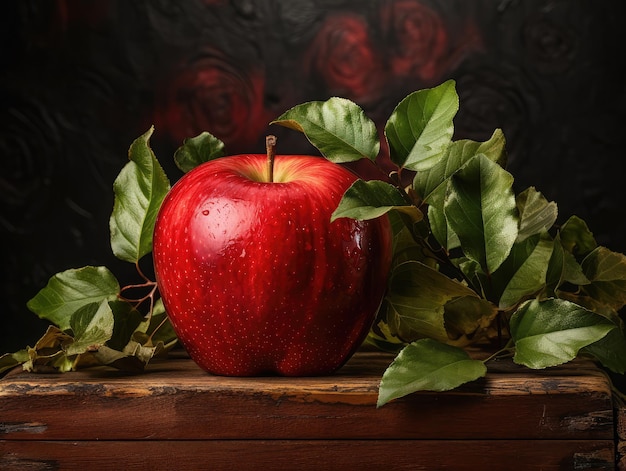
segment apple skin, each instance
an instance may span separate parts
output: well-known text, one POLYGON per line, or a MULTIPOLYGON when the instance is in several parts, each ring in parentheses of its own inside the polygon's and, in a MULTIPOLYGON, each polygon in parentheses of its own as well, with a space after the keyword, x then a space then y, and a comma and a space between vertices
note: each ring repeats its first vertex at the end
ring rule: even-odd
POLYGON ((365 222, 342 217, 331 223, 331 215, 345 191, 357 177, 339 165, 319 157, 284 155, 274 158, 274 182, 268 182, 267 155, 252 154, 224 157, 204 163, 184 175, 171 189, 160 208, 154 231, 153 252, 156 279, 166 310, 179 339, 191 357, 202 368, 215 375, 254 376, 273 374, 288 376, 328 375, 342 366, 360 345, 369 331, 385 293, 391 260, 391 229, 387 216, 365 222))

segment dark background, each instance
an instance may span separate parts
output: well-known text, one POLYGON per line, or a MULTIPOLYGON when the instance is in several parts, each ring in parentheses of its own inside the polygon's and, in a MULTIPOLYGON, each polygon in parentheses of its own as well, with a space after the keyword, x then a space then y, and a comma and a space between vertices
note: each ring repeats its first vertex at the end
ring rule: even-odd
MULTIPOLYGON (((17 350, 37 340, 47 325, 26 309, 26 303, 57 271, 89 265, 107 265, 123 281, 135 271, 110 255, 108 221, 113 202, 112 182, 127 160, 128 145, 155 123, 152 146, 173 183, 182 174, 172 165, 172 154, 181 141, 206 129, 222 139, 230 153, 263 151, 269 122, 296 103, 338 95, 353 99, 382 127, 396 103, 410 92, 456 78, 462 107, 456 121, 456 138, 487 139, 496 127, 503 128, 508 141, 509 165, 518 190, 533 185, 559 204, 561 222, 574 213, 586 220, 601 244, 625 253, 624 168, 623 128, 626 124, 626 90, 622 72, 625 64, 625 1, 443 0, 256 0, 227 1, 103 0, 5 0, 0 21, 0 276, 0 353, 17 350)), ((314 152, 303 136, 290 130, 271 129, 279 138, 279 153, 314 152)))

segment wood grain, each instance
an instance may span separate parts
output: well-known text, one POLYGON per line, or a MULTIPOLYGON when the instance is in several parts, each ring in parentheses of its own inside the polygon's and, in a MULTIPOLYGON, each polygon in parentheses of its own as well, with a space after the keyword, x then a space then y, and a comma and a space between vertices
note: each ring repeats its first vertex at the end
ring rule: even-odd
POLYGON ((616 411, 616 424, 618 468, 621 471, 626 471, 626 403, 618 397, 615 397, 616 411))
MULTIPOLYGON (((105 367, 58 375, 40 375, 14 371, 0 381, 0 469, 77 469, 91 458, 110 470, 120 455, 130 460, 123 469, 139 469, 141 459, 127 457, 132 454, 151 455, 158 462, 192 469, 203 460, 212 460, 212 469, 225 469, 234 456, 248 464, 240 469, 272 469, 260 465, 270 463, 285 469, 346 469, 348 463, 366 462, 393 469, 615 469, 615 425, 610 381, 592 362, 580 361, 547 370, 530 371, 505 360, 491 365, 487 377, 446 393, 420 392, 375 408, 380 377, 393 357, 377 353, 360 352, 338 373, 330 377, 290 378, 272 377, 250 378, 217 377, 203 372, 187 357, 152 363, 143 375, 125 375, 105 367)), ((148 469, 175 469, 155 462, 148 469)))
POLYGON ((120 471, 171 470, 233 470, 364 471, 375 470, 396 471, 443 470, 466 471, 539 471, 606 470, 613 469, 613 441, 562 440, 548 441, 524 440, 500 440, 495 442, 471 440, 436 440, 430 441, 386 440, 264 440, 186 441, 120 441, 88 442, 84 441, 38 442, 36 447, 32 442, 20 441, 12 442, 0 441, 0 467, 3 471, 102 470, 120 471))

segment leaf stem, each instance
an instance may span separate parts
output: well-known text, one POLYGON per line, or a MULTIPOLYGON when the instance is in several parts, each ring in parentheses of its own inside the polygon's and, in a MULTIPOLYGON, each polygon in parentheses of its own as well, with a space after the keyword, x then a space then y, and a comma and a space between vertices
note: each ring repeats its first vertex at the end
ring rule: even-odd
POLYGON ((155 298, 158 288, 157 282, 152 280, 144 274, 137 261, 135 265, 137 272, 144 281, 143 283, 132 284, 121 287, 118 297, 121 300, 133 304, 136 310, 141 304, 147 300, 149 300, 149 309, 146 317, 151 318, 153 311, 155 302, 155 298), (131 298, 124 295, 124 292, 134 289, 140 289, 145 288, 149 289, 147 294, 138 298, 131 298))
POLYGON ((274 135, 266 136, 266 144, 267 164, 267 168, 268 182, 272 183, 274 180, 274 169, 275 151, 275 147, 277 139, 274 135))
POLYGON ((135 267, 140 277, 147 283, 145 284, 154 283, 149 277, 145 275, 141 268, 138 261, 135 262, 135 267))
POLYGON ((146 276, 140 267, 137 261, 135 265, 137 272, 144 281, 143 283, 127 285, 120 289, 119 298, 120 300, 135 304, 135 309, 145 301, 149 299, 149 310, 147 316, 151 317, 153 311, 155 299, 155 295, 158 288, 156 281, 151 280, 148 276, 146 276), (137 298, 131 298, 124 296, 123 292, 133 289, 140 289, 142 288, 149 288, 149 292, 145 296, 137 298))
POLYGON ((154 299, 157 288, 156 282, 148 281, 149 282, 138 284, 128 285, 121 288, 120 293, 118 297, 123 301, 129 302, 134 304, 136 308, 145 301, 149 299, 150 303, 149 314, 151 315, 153 309, 154 303, 154 299), (137 289, 139 288, 150 288, 150 291, 145 296, 138 298, 129 298, 123 295, 123 292, 132 289, 137 289))
POLYGON ((147 344, 151 344, 154 336, 159 329, 164 326, 167 321, 168 321, 168 317, 166 315, 164 318, 154 330, 152 331, 147 340, 145 343, 147 344))
POLYGON ((505 346, 494 353, 484 360, 483 361, 484 364, 498 357, 512 356, 514 352, 514 343, 513 339, 509 339, 509 340, 505 346))

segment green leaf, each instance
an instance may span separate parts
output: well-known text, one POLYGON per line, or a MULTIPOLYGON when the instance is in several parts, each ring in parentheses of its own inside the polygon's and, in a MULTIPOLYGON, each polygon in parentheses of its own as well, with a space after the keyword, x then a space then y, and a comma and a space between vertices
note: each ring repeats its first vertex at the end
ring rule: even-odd
POLYGON ((154 306, 152 314, 149 318, 144 319, 137 327, 132 337, 134 340, 138 341, 143 345, 149 347, 156 346, 159 342, 163 342, 164 348, 168 349, 176 343, 177 338, 174 330, 165 311, 162 299, 158 299, 154 306))
POLYGON ((459 100, 453 80, 449 80, 438 86, 430 89, 421 90, 410 94, 397 105, 385 126, 385 134, 389 143, 391 161, 400 167, 418 171, 429 169, 442 158, 446 148, 451 142, 454 130, 453 120, 459 108, 459 100))
POLYGON ((453 175, 449 183, 444 206, 445 216, 452 229, 458 236, 464 253, 469 258, 478 262, 486 273, 493 273, 507 257, 517 237, 518 231, 518 220, 514 194, 512 188, 513 176, 497 164, 481 154, 471 160, 462 168, 453 175))
POLYGON ((77 310, 71 318, 70 325, 73 333, 74 341, 66 347, 65 351, 68 356, 81 354, 90 351, 96 350, 103 345, 111 338, 113 331, 114 317, 108 302, 105 300, 98 304, 94 303, 84 306, 77 310))
POLYGON ((597 246, 593 233, 590 231, 586 223, 580 218, 576 216, 571 216, 561 228, 560 235, 563 247, 569 252, 577 256, 583 256, 594 250, 597 246))
POLYGON ((577 356, 580 349, 600 340, 617 326, 605 318, 574 303, 559 299, 549 299, 541 301, 536 300, 530 301, 525 304, 512 315, 510 322, 510 330, 516 346, 514 361, 533 369, 540 369, 558 365, 572 360, 577 356))
POLYGON ((588 346, 584 347, 583 352, 590 354, 594 357, 605 367, 618 374, 626 374, 626 337, 623 330, 619 328, 615 328, 608 332, 606 336, 588 346))
POLYGON ((583 272, 590 281, 590 283, 582 287, 582 292, 593 299, 609 306, 616 310, 621 309, 626 303, 626 255, 611 251, 604 247, 598 247, 585 257, 581 264, 583 272))
POLYGON ((114 326, 112 336, 107 342, 107 346, 115 350, 121 351, 124 347, 131 340, 133 333, 142 322, 144 318, 143 314, 136 309, 133 305, 128 302, 119 300, 114 302, 109 302, 114 318, 114 326))
POLYGON ((176 344, 178 340, 174 329, 165 311, 161 313, 156 313, 152 315, 150 325, 147 327, 151 337, 150 341, 150 345, 157 345, 162 342, 164 349, 168 350, 176 344))
POLYGON ((446 150, 442 159, 431 168, 416 173, 413 184, 415 190, 428 205, 428 217, 433 235, 442 246, 448 250, 452 250, 460 245, 458 237, 450 227, 444 213, 444 204, 447 186, 452 176, 470 160, 480 154, 484 155, 489 159, 503 166, 506 161, 505 139, 501 130, 497 129, 488 141, 480 142, 469 140, 454 141, 446 150))
POLYGON ((28 301, 27 307, 41 318, 49 320, 63 331, 69 329, 72 315, 82 307, 92 303, 99 303, 105 300, 112 301, 116 299, 120 291, 119 283, 113 274, 105 267, 94 267, 88 266, 78 269, 71 269, 57 274, 51 277, 46 287, 41 290, 35 297, 28 301))
POLYGON ((445 391, 453 389, 463 384, 486 376, 486 367, 482 361, 472 359, 463 349, 438 342, 431 339, 424 339, 412 343, 403 349, 384 373, 380 384, 377 407, 380 407, 392 400, 419 391, 445 391))
POLYGON ((386 302, 389 306, 386 321, 390 328, 392 334, 407 342, 426 337, 432 338, 442 341, 448 341, 448 336, 444 322, 445 306, 447 302, 453 299, 466 296, 477 296, 470 288, 455 280, 420 262, 410 261, 398 265, 391 274, 386 302))
POLYGON ((174 160, 178 168, 185 173, 205 162, 221 157, 225 155, 223 142, 208 132, 205 131, 197 136, 183 140, 183 144, 174 152, 174 160))
POLYGON ((152 250, 152 238, 155 221, 162 202, 170 187, 168 179, 149 145, 149 140, 153 131, 152 126, 147 132, 132 143, 129 150, 129 156, 130 160, 121 171, 115 181, 113 186, 115 195, 114 207, 110 220, 111 245, 114 255, 119 259, 133 263, 137 263, 141 258, 152 250))
POLYGON ((367 158, 375 161, 380 149, 380 144, 376 127, 373 121, 368 118, 360 107, 353 102, 343 98, 333 97, 324 102, 316 101, 300 104, 284 113, 270 124, 276 124, 299 131, 304 133, 308 140, 328 159, 336 163, 343 163, 367 158))
POLYGON ((474 143, 475 142, 470 140, 464 141, 462 140, 458 142, 465 142, 465 146, 469 146, 470 148, 478 143, 478 147, 474 151, 475 155, 483 154, 490 160, 505 168, 507 163, 506 139, 502 130, 496 127, 491 136, 487 141, 474 143))
POLYGON ((449 179, 472 158, 480 154, 484 155, 490 160, 504 167, 506 160, 505 138, 503 133, 500 129, 496 129, 489 140, 484 142, 478 142, 470 140, 461 140, 453 142, 447 147, 443 157, 437 164, 430 168, 416 173, 413 184, 415 190, 422 198, 426 202, 432 205, 434 197, 438 197, 442 204, 449 179))
POLYGON ((423 216, 417 207, 407 202, 398 188, 388 183, 377 180, 365 181, 358 178, 347 190, 343 196, 338 206, 332 214, 331 219, 333 221, 339 218, 346 217, 361 220, 373 219, 381 216, 394 209, 405 213, 411 217, 415 221, 421 220, 423 216))
POLYGON ((411 228, 415 225, 410 221, 406 223, 400 212, 390 212, 389 217, 394 235, 393 244, 393 260, 392 264, 394 267, 406 261, 419 261, 426 262, 426 257, 422 245, 418 244, 415 236, 411 228))
POLYGON ((482 294, 480 295, 486 299, 490 299, 488 295, 490 280, 486 277, 479 264, 475 261, 463 256, 458 258, 451 259, 451 261, 463 274, 465 278, 475 292, 482 294))
POLYGON ((439 244, 447 250, 450 251, 455 248, 460 247, 461 243, 457 235, 450 226, 444 212, 444 200, 445 194, 442 194, 440 199, 438 195, 431 198, 428 208, 428 219, 432 233, 439 244))
POLYGON ((565 283, 571 283, 575 285, 583 285, 591 283, 583 273, 581 265, 577 261, 572 253, 564 249, 561 241, 560 234, 557 234, 553 242, 553 250, 546 275, 547 292, 549 296, 558 295, 560 287, 565 283))
POLYGON ((492 283, 496 287, 500 309, 508 309, 521 301, 524 297, 538 292, 546 286, 546 276, 553 249, 553 241, 546 232, 542 234, 536 234, 515 243, 508 257, 492 275, 492 283))
POLYGON ((519 231, 517 241, 520 242, 531 236, 547 231, 555 224, 558 214, 558 209, 555 202, 548 202, 546 198, 533 187, 529 187, 517 196, 516 203, 520 219, 519 224, 519 231))

